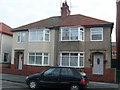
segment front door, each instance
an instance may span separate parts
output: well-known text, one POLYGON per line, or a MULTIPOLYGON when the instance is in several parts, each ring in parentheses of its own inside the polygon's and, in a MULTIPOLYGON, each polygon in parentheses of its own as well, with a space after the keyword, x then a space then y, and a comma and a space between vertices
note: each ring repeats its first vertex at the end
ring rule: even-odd
POLYGON ((22 66, 24 53, 22 51, 18 51, 18 53, 17 51, 15 55, 16 57, 16 68, 20 70, 22 70, 22 66))
POLYGON ((95 53, 93 57, 93 71, 92 69, 93 74, 103 75, 103 68, 104 70, 103 66, 104 68, 103 63, 103 57, 104 59, 103 54, 99 53, 95 53))
POLYGON ((21 54, 19 54, 18 59, 18 69, 22 70, 22 59, 23 55, 21 54))

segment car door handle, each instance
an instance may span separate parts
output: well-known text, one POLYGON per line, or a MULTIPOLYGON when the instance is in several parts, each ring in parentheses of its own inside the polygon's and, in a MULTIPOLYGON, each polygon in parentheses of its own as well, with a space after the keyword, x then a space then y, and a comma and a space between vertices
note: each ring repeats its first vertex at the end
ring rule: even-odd
POLYGON ((58 78, 58 82, 60 79, 61 78, 58 78))

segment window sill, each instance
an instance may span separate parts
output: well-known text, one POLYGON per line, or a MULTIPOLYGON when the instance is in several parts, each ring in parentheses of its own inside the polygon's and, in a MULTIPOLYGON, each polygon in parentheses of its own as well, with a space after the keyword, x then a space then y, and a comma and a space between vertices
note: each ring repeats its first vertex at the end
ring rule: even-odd
POLYGON ((2 62, 2 64, 11 64, 11 62, 2 62))
POLYGON ((84 68, 84 66, 66 66, 58 65, 61 67, 69 67, 80 68, 84 68))
POLYGON ((28 64, 26 65, 35 66, 50 66, 48 65, 44 65, 32 64, 28 64))
POLYGON ((78 41, 79 43, 80 41, 83 42, 85 41, 83 40, 61 40, 61 42, 73 42, 71 41, 76 42, 78 41))
POLYGON ((47 42, 51 42, 49 41, 29 41, 29 43, 36 43, 47 42))
POLYGON ((17 42, 17 44, 25 44, 27 42, 17 42))
POLYGON ((98 42, 102 42, 104 40, 91 40, 89 41, 98 42))

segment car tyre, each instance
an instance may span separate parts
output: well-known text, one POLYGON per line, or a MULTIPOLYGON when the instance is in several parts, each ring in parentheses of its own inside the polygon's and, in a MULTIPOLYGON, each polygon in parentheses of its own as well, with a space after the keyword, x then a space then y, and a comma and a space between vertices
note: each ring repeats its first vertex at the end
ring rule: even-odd
POLYGON ((32 89, 36 89, 37 88, 37 84, 35 80, 31 80, 29 84, 29 88, 32 89))
POLYGON ((79 90, 79 86, 75 84, 74 84, 70 86, 70 90, 79 90))

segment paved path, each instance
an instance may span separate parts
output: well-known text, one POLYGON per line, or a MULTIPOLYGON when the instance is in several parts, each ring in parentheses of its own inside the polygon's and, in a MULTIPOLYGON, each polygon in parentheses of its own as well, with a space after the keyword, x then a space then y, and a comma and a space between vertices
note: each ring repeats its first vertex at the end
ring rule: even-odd
POLYGON ((4 74, 0 73, 0 76, 2 76, 2 79, 5 80, 16 82, 21 83, 25 83, 25 80, 26 76, 19 75, 11 74, 4 74))
MULTIPOLYGON (((3 80, 15 82, 20 83, 25 83, 25 80, 26 76, 19 75, 11 74, 4 74, 0 73, 0 79, 3 80)), ((112 83, 108 83, 98 82, 94 82, 90 81, 89 83, 89 87, 87 88, 118 88, 118 84, 112 83)))

